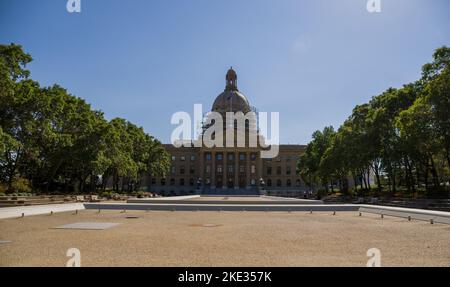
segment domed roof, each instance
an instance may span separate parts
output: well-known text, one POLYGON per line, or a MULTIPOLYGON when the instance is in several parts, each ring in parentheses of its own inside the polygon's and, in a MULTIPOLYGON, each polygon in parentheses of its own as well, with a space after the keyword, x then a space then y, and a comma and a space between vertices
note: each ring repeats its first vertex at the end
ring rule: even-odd
POLYGON ((241 111, 245 113, 250 111, 250 106, 248 101, 246 97, 238 91, 226 90, 218 96, 215 100, 212 109, 212 111, 221 113, 230 111, 235 112, 241 111))
POLYGON ((238 90, 237 85, 237 74, 231 67, 226 74, 226 86, 225 91, 220 94, 215 100, 212 109, 212 111, 221 113, 230 111, 235 112, 241 111, 245 113, 250 111, 250 106, 248 101, 246 97, 238 90))

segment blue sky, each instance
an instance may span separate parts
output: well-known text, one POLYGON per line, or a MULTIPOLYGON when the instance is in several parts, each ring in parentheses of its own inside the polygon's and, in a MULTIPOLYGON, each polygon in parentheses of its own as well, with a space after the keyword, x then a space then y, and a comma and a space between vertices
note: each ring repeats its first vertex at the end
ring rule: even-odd
POLYGON ((224 90, 226 70, 232 65, 237 72, 239 88, 259 111, 279 111, 281 124, 280 137, 282 143, 307 143, 313 131, 328 125, 339 126, 351 112, 354 106, 365 102, 390 87, 398 87, 419 78, 421 66, 431 60, 433 50, 444 45, 450 45, 450 0, 381 0, 382 13, 368 13, 365 0, 137 0, 129 1, 107 0, 81 0, 82 12, 70 14, 66 10, 66 0, 0 0, 0 43, 18 43, 35 58, 29 66, 33 78, 43 85, 58 83, 104 112, 107 118, 123 117, 144 128, 149 133, 168 143, 174 126, 170 124, 170 116, 179 110, 193 113, 193 103, 203 103, 205 111, 209 110, 216 96, 224 90))

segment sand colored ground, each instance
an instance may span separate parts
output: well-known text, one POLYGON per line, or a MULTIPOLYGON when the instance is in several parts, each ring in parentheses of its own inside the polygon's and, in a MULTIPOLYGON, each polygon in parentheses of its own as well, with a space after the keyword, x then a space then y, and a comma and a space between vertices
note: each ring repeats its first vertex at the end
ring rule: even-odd
POLYGON ((417 221, 409 222, 404 219, 388 217, 382 219, 373 215, 358 216, 356 212, 342 212, 334 216, 329 213, 279 212, 150 212, 130 211, 125 214, 118 211, 103 211, 99 214, 94 210, 83 210, 76 215, 71 212, 26 217, 21 219, 0 219, 0 240, 8 240, 13 242, 0 244, 0 266, 65 266, 67 249, 75 247, 81 250, 81 266, 365 266, 368 259, 367 250, 375 247, 381 250, 381 261, 383 266, 450 266, 450 226, 417 221), (51 228, 64 224, 92 221, 122 223, 118 226, 105 230, 64 230, 51 228), (138 215, 138 219, 125 219, 126 215, 138 215))

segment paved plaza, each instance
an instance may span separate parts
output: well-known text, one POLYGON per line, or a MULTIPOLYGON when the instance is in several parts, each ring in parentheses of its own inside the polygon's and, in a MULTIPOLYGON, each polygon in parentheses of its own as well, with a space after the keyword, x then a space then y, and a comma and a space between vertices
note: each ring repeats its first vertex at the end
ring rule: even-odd
POLYGON ((403 218, 365 214, 361 218, 357 212, 337 212, 335 216, 328 212, 315 212, 311 214, 304 212, 227 212, 135 211, 105 210, 81 210, 76 213, 74 211, 0 220, 0 266, 64 266, 69 259, 65 254, 70 247, 81 250, 81 266, 362 266, 366 266, 368 248, 378 248, 381 252, 381 265, 386 266, 450 266, 450 225, 434 224, 424 221, 409 221, 403 218), (120 223, 105 230, 54 229, 59 226, 87 222, 120 223))

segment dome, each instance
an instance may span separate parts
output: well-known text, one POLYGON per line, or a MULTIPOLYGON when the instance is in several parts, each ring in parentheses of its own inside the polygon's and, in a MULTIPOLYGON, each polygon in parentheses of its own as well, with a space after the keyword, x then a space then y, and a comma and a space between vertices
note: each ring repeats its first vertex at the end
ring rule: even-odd
POLYGON ((217 97, 214 102, 212 109, 212 111, 217 112, 230 112, 228 111, 236 112, 241 111, 245 113, 250 111, 250 107, 249 103, 247 99, 243 94, 238 91, 226 90, 217 97))
POLYGON ((221 113, 230 111, 235 112, 241 111, 245 113, 250 111, 250 106, 248 101, 246 97, 238 90, 237 85, 237 74, 231 67, 226 74, 226 86, 225 91, 220 94, 215 100, 212 109, 212 111, 221 113))

